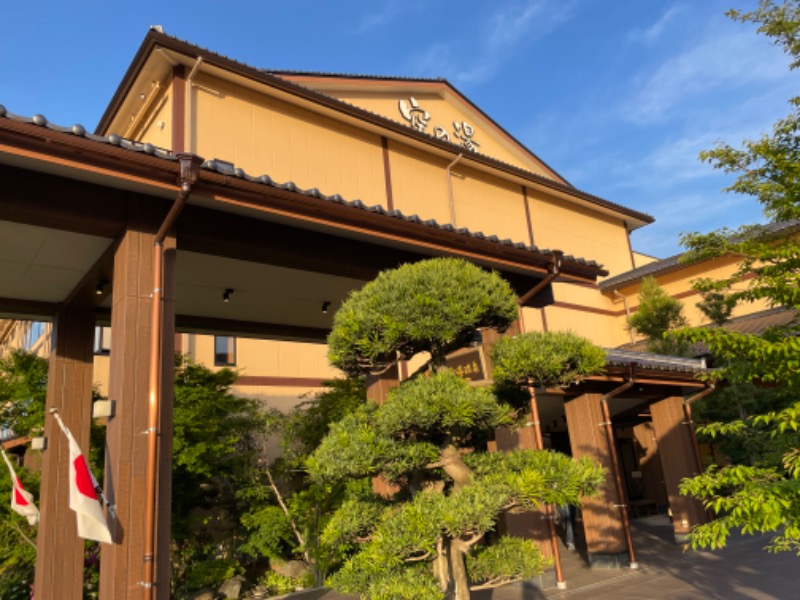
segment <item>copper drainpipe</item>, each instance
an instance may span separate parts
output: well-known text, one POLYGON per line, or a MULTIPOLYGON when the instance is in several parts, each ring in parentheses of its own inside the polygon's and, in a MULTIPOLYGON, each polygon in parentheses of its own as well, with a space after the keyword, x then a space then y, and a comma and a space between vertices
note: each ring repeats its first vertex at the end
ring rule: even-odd
POLYGON ((634 385, 634 368, 632 367, 628 381, 601 397, 601 404, 603 419, 602 425, 605 429, 615 483, 619 501, 618 507, 619 509, 629 555, 630 569, 638 569, 633 545, 624 490, 622 481, 610 414, 608 406, 608 400, 626 391, 634 385))
POLYGON ((192 154, 182 153, 178 155, 180 167, 180 190, 171 208, 154 239, 152 308, 151 313, 151 341, 149 355, 148 415, 146 434, 147 438, 147 451, 144 546, 144 575, 141 584, 143 588, 145 600, 154 598, 155 584, 155 550, 158 461, 158 429, 161 398, 161 372, 163 329, 162 325, 163 303, 163 242, 184 206, 193 186, 197 179, 197 171, 203 159, 192 154))
MULTIPOLYGON (((545 507, 545 518, 548 524, 554 561, 557 589, 566 589, 567 586, 563 575, 557 534, 554 519, 554 511, 552 505, 548 504, 545 507)), ((536 393, 534 388, 531 384, 528 388, 530 396, 530 415, 531 421, 527 424, 532 426, 534 431, 536 447, 540 450, 544 450, 536 393)))
POLYGON ((446 168, 449 201, 451 217, 451 223, 455 228, 456 224, 456 215, 454 199, 454 194, 452 184, 452 176, 451 169, 464 157, 463 153, 459 153, 452 162, 449 163, 446 168))
POLYGON ((548 274, 531 289, 521 297, 519 298, 518 303, 520 310, 524 303, 534 297, 545 287, 554 281, 559 274, 563 259, 563 252, 556 250, 552 250, 552 262, 548 267, 548 274))

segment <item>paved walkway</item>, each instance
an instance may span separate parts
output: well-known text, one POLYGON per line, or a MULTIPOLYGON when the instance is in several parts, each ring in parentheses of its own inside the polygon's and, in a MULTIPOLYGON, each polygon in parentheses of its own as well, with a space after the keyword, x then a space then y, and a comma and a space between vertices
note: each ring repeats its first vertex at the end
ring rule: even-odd
MULTIPOLYGON (((733 538, 727 548, 716 552, 685 551, 673 542, 671 525, 665 516, 660 515, 633 520, 634 545, 640 566, 639 570, 621 569, 590 569, 581 553, 563 551, 567 590, 560 590, 545 584, 544 589, 530 583, 520 583, 472 594, 475 600, 593 600, 609 598, 615 600, 680 600, 713 599, 793 600, 800 599, 800 558, 791 553, 771 554, 763 550, 765 538, 746 536, 733 538)), ((320 590, 289 596, 294 600, 350 600, 354 598, 320 590)))

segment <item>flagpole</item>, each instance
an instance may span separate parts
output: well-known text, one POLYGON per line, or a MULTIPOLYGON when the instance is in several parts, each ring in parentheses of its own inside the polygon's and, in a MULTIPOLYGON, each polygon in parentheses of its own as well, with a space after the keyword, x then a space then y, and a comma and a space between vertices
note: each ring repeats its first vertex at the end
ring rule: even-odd
POLYGON ((58 413, 58 409, 54 407, 49 410, 62 431, 67 438, 70 456, 70 508, 75 511, 78 519, 78 535, 84 538, 106 543, 113 543, 113 537, 108 526, 107 520, 102 510, 103 503, 107 507, 109 515, 115 520, 115 506, 109 502, 102 489, 88 465, 78 444, 71 432, 66 426, 58 413), (95 526, 87 526, 84 517, 91 519, 95 526), (77 480, 82 480, 84 487, 87 483, 92 492, 87 491, 86 487, 81 489, 82 483, 77 480), (99 523, 100 529, 96 528, 99 523))

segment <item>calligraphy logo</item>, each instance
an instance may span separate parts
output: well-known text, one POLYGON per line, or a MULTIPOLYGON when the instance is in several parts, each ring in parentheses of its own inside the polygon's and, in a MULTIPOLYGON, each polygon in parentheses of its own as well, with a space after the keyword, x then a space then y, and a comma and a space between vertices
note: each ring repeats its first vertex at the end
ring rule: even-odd
POLYGON ((474 131, 473 127, 465 121, 459 122, 454 121, 453 124, 455 130, 454 135, 455 138, 461 141, 461 145, 465 148, 471 151, 477 151, 477 146, 481 145, 473 139, 474 131))
POLYGON ((409 123, 411 127, 419 131, 424 131, 428 124, 430 117, 429 113, 420 107, 420 105, 414 97, 410 97, 408 102, 401 99, 399 102, 399 109, 401 114, 409 123))

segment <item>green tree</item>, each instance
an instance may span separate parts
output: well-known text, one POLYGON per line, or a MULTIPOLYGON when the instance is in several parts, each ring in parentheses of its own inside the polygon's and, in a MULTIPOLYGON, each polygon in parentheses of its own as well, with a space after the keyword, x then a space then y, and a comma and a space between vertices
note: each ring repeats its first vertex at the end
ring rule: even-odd
MULTIPOLYGON (((12 431, 18 436, 35 435, 43 428, 48 365, 46 360, 24 350, 13 350, 0 360, 0 427, 12 431)), ((4 463, 0 459, 0 598, 30 598, 30 586, 33 582, 36 553, 36 527, 28 524, 27 520, 11 510, 8 500, 11 496, 12 482, 4 463)), ((26 489, 38 500, 39 475, 20 466, 15 468, 26 489)))
POLYGON ((363 491, 344 482, 333 483, 313 481, 307 477, 305 461, 317 448, 333 424, 365 404, 366 394, 362 379, 338 379, 324 383, 326 390, 301 403, 287 414, 274 411, 270 414, 268 432, 281 439, 281 454, 277 459, 263 454, 264 468, 272 494, 278 503, 258 506, 242 515, 242 522, 248 530, 248 538, 241 550, 257 556, 265 556, 273 560, 299 559, 306 562, 317 585, 323 585, 329 571, 341 558, 336 548, 323 544, 320 533, 348 494, 363 491))
POLYGON ((469 342, 479 326, 505 327, 516 315, 516 299, 504 280, 462 261, 434 259, 388 271, 348 299, 337 314, 331 336, 330 361, 352 373, 384 366, 399 356, 409 358, 419 352, 431 353, 431 371, 401 383, 383 404, 367 403, 334 425, 307 462, 313 479, 324 482, 381 478, 395 489, 389 498, 364 490, 350 496, 333 516, 321 536, 325 544, 342 549, 349 556, 341 569, 329 579, 333 587, 371 599, 468 599, 471 588, 492 587, 531 576, 543 569, 544 560, 533 542, 495 534, 497 520, 505 511, 555 504, 579 503, 581 496, 595 492, 602 478, 602 470, 589 460, 574 460, 558 453, 524 450, 508 453, 487 453, 486 442, 497 426, 513 424, 514 408, 498 401, 490 389, 472 386, 443 365, 446 352, 469 342), (456 282, 470 282, 469 291, 456 282))
POLYGON ((647 349, 652 353, 682 356, 688 354, 688 344, 670 337, 665 337, 666 333, 675 329, 686 326, 687 322, 682 313, 682 303, 668 295, 658 284, 655 278, 645 276, 642 280, 639 296, 639 305, 637 311, 628 318, 628 327, 638 334, 647 338, 647 349))
POLYGON ((406 359, 424 351, 430 353, 434 364, 441 366, 448 351, 468 345, 480 327, 493 327, 503 332, 518 315, 515 296, 508 283, 495 273, 487 273, 464 260, 444 259, 431 259, 420 263, 407 264, 395 270, 382 273, 368 286, 352 294, 336 313, 332 331, 328 338, 330 363, 352 376, 368 371, 379 371, 399 358, 406 359))
MULTIPOLYGON (((703 328, 680 332, 676 337, 685 342, 703 342, 722 364, 717 374, 733 385, 752 384, 777 387, 793 402, 788 407, 704 427, 700 431, 712 437, 726 436, 745 438, 756 444, 746 463, 711 470, 684 483, 681 490, 699 497, 719 514, 718 519, 693 531, 692 544, 698 547, 721 547, 735 527, 747 532, 775 532, 769 547, 774 551, 789 550, 800 553, 800 403, 796 403, 800 384, 800 340, 796 323, 757 335, 740 334, 720 328, 703 328)), ((694 233, 683 236, 682 242, 688 249, 686 261, 734 254, 741 259, 733 276, 717 281, 703 280, 696 284, 701 291, 726 292, 734 303, 764 300, 771 306, 800 310, 800 242, 797 235, 797 221, 800 217, 800 96, 790 99, 790 114, 776 122, 771 133, 754 140, 745 140, 739 149, 723 143, 701 154, 701 159, 736 178, 727 191, 755 197, 772 223, 765 226, 743 226, 735 231, 726 229, 703 235, 694 233)), ((759 30, 792 57, 791 69, 800 66, 800 1, 788 0, 780 4, 767 0, 761 0, 757 9, 750 12, 730 11, 727 15, 738 21, 757 24, 759 30)))
POLYGON ((246 532, 240 522, 242 515, 253 507, 269 504, 271 500, 259 461, 259 455, 264 427, 264 416, 256 400, 237 396, 230 391, 238 375, 231 369, 212 370, 183 356, 176 356, 174 399, 172 542, 173 583, 176 591, 216 585, 242 569, 239 546, 246 539, 246 532))
POLYGON ((13 350, 0 359, 0 427, 12 430, 18 436, 36 435, 43 428, 48 370, 48 361, 26 350, 13 350))
MULTIPOLYGON (((9 501, 12 491, 12 482, 5 464, 0 460, 0 598, 12 600, 30 599, 30 587, 33 583, 36 554, 36 527, 30 525, 24 517, 11 510, 9 501)), ((39 496, 39 475, 21 467, 15 467, 15 471, 22 481, 25 489, 32 493, 37 501, 39 496)))

